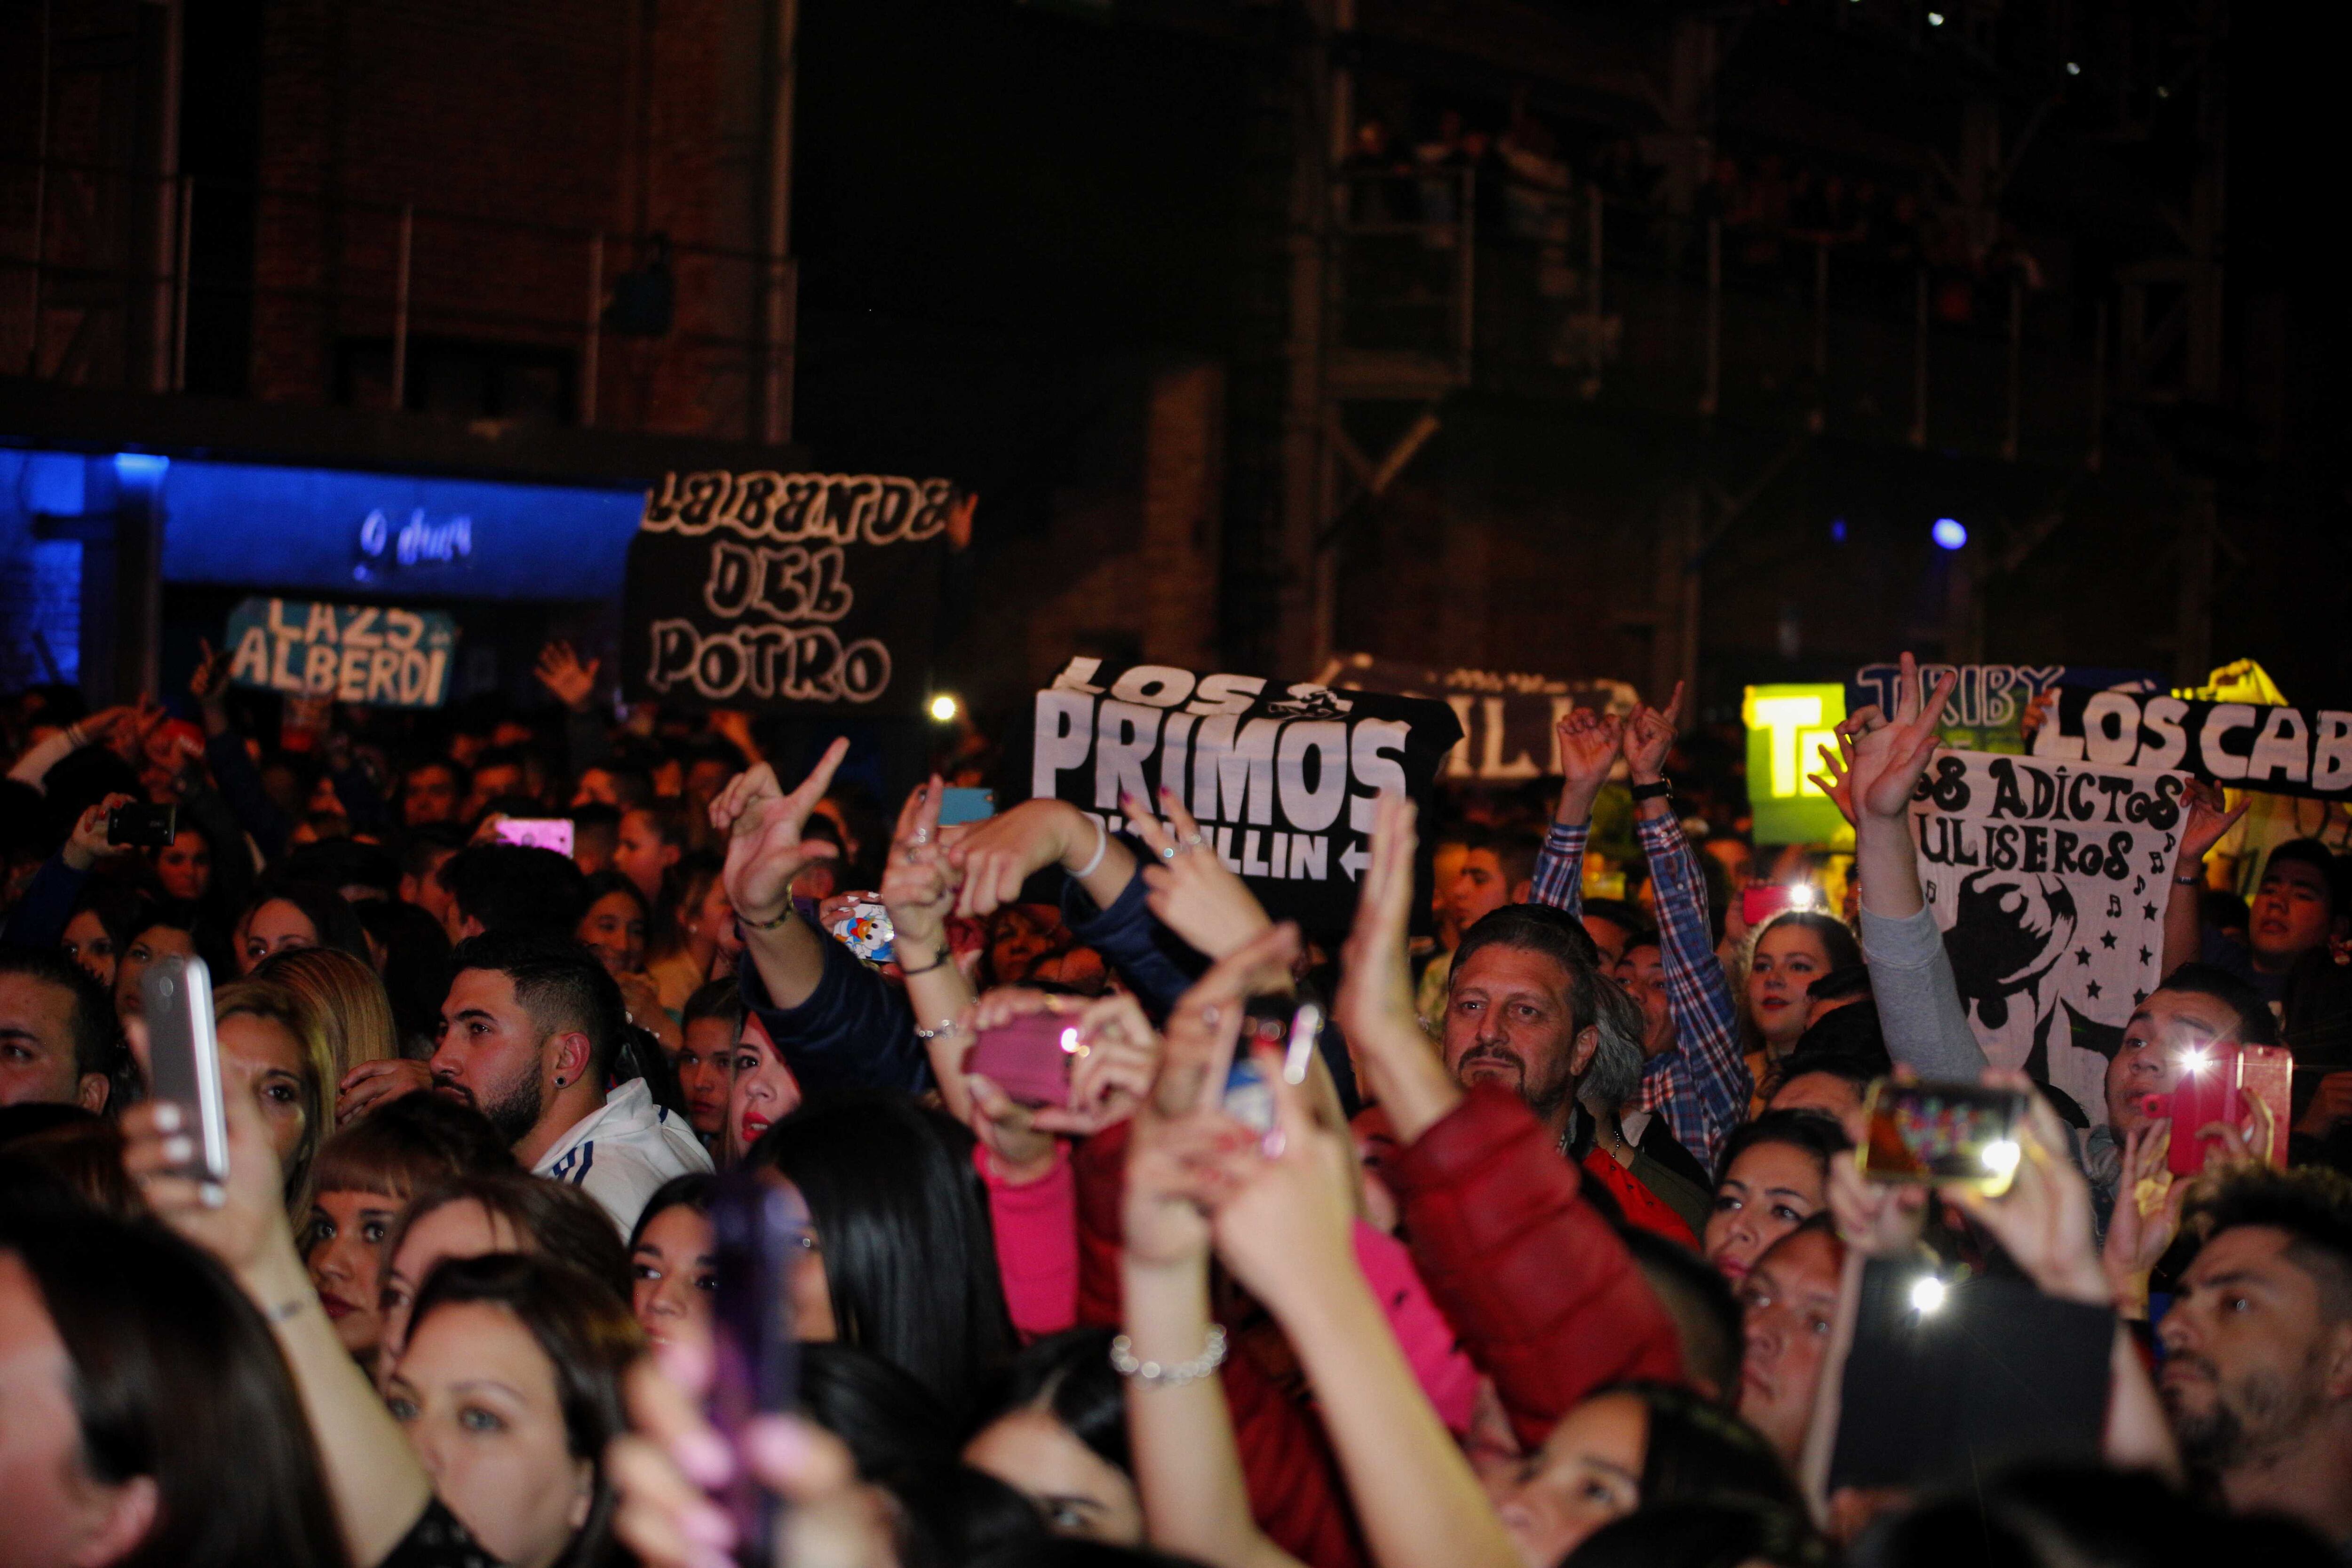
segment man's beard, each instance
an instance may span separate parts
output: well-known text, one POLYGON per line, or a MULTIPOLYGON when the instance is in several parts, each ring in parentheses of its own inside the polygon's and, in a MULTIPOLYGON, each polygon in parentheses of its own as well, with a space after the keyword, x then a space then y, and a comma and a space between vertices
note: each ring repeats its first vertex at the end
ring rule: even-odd
POLYGON ((2180 1409, 2168 1391, 2164 1401, 2185 1461, 2197 1469, 2216 1473, 2269 1456, 2291 1446, 2306 1430, 2322 1407, 2321 1368, 2315 1354, 2298 1377, 2282 1379, 2272 1374, 2256 1374, 2228 1386, 2222 1383, 2211 1361, 2188 1353, 2182 1358, 2211 1378, 2214 1395, 2210 1408, 2192 1412, 2180 1409))
POLYGON ((436 1091, 478 1109, 489 1121, 503 1142, 510 1145, 520 1142, 538 1121, 543 1110, 543 1100, 536 1070, 520 1074, 514 1080, 492 1091, 490 1099, 483 1100, 460 1084, 446 1079, 436 1084, 436 1091))
POLYGON ((1563 1069, 1550 1081, 1537 1080, 1527 1058, 1506 1046, 1475 1044, 1457 1061, 1454 1071, 1458 1080, 1466 1082, 1469 1069, 1484 1063, 1517 1068, 1517 1076, 1515 1090, 1538 1121, 1549 1124, 1574 1092, 1576 1082, 1574 1075, 1563 1069))

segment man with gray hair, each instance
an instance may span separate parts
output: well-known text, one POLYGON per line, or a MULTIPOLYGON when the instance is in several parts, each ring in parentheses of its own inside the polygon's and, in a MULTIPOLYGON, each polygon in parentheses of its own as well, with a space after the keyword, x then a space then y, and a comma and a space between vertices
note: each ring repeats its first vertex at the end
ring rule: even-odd
POLYGON ((1603 973, 1592 940, 1575 918, 1546 905, 1513 904, 1491 911, 1466 931, 1454 959, 1442 1031, 1444 1060, 1465 1089, 1484 1083, 1508 1089, 1521 1100, 1591 1179, 1608 1190, 1631 1224, 1695 1246, 1693 1226, 1642 1177, 1647 1160, 1623 1138, 1615 1109, 1634 1095, 1643 1068, 1642 1021, 1637 1009, 1603 973))

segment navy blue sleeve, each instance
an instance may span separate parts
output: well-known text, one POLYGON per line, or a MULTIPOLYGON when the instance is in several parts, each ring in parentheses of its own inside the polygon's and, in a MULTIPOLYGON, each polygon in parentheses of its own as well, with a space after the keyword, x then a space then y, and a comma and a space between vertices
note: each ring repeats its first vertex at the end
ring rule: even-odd
POLYGON ((914 1019, 905 993, 860 963, 841 942, 819 934, 824 953, 822 976, 809 998, 798 1007, 778 1008, 772 1003, 756 966, 746 958, 738 980, 746 1005, 757 1013, 804 1093, 869 1087, 920 1095, 933 1086, 928 1055, 913 1034, 914 1019))
POLYGON ((60 856, 53 856, 41 865, 6 921, 5 933, 0 933, 0 944, 20 948, 54 948, 61 942, 64 930, 71 917, 74 904, 87 880, 87 873, 68 867, 60 856))
POLYGON ((267 792, 240 735, 232 731, 207 738, 205 753, 216 787, 266 859, 275 861, 285 848, 292 826, 267 792))
MULTIPOLYGON (((1146 902, 1147 888, 1139 869, 1108 910, 1098 910, 1075 878, 1066 883, 1062 899, 1063 916, 1077 941, 1099 952, 1116 971, 1153 1020, 1162 1020, 1205 965, 1205 960, 1165 928, 1151 913, 1146 902)), ((1129 841, 1140 862, 1150 857, 1150 850, 1129 841)))

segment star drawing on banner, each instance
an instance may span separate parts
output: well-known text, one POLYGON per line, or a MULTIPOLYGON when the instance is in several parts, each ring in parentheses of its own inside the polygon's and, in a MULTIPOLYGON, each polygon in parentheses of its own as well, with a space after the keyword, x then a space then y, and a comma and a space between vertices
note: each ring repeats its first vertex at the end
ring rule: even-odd
POLYGON ((2114 950, 2116 944, 2116 936, 2112 931, 2103 934, 2100 940, 2104 948, 2110 951, 2114 950))
POLYGON ((2144 990, 2134 990, 2135 1006, 2141 1005, 2146 1001, 2148 993, 2144 990))
POLYGON ((2092 955, 2087 948, 2078 948, 2074 955, 2079 965, 2088 965, 2092 960, 2092 955))
POLYGON ((2158 916, 2159 911, 2155 904, 2150 903, 2143 905, 2143 915, 2145 919, 2151 921, 2156 920, 2158 916))
POLYGON ((2143 964, 2148 963, 2153 955, 2151 950, 2146 946, 2142 946, 2138 951, 2138 962, 2143 964))
POLYGON ((2101 992, 2101 984, 2095 980, 2086 984, 2085 994, 2088 998, 2094 1000, 2098 999, 2101 992))

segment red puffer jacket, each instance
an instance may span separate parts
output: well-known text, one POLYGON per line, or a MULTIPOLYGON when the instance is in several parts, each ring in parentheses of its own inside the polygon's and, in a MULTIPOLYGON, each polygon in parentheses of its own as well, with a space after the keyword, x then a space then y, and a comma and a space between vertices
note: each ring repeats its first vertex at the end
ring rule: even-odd
POLYGON ((1677 1380, 1682 1376, 1677 1333, 1612 1226, 1580 1197, 1581 1175, 1521 1100, 1503 1089, 1483 1085, 1393 1158, 1385 1173, 1404 1210, 1404 1227, 1420 1276, 1475 1363, 1493 1380, 1519 1441, 1532 1451, 1567 1411, 1599 1386, 1631 1378, 1677 1380))

